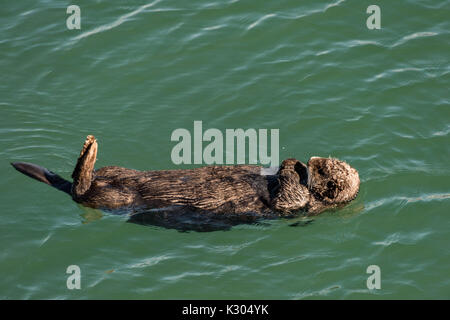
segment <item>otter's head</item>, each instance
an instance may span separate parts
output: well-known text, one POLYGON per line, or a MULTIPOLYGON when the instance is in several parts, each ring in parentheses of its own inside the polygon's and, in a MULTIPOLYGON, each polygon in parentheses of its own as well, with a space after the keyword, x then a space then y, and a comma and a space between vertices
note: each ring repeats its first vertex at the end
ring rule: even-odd
POLYGON ((313 196, 318 200, 328 204, 341 204, 349 202, 356 198, 357 194, 358 194, 360 182, 358 172, 345 162, 337 159, 331 158, 311 157, 307 164, 308 170, 308 186, 313 196))

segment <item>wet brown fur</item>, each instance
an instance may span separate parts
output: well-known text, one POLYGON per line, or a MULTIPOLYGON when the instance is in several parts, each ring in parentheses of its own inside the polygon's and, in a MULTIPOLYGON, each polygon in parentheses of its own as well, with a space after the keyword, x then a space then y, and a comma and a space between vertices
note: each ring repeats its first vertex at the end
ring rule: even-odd
MULTIPOLYGON (((58 188, 71 194, 73 200, 87 207, 109 210, 120 210, 131 213, 131 222, 168 226, 180 229, 196 229, 196 225, 211 225, 211 222, 227 225, 234 225, 238 223, 253 222, 261 218, 290 217, 302 211, 310 215, 315 215, 327 209, 346 204, 356 197, 359 187, 359 177, 357 171, 344 162, 336 159, 312 157, 306 165, 295 159, 288 159, 283 161, 276 174, 262 175, 260 166, 245 165, 227 166, 207 166, 195 169, 181 170, 141 171, 112 166, 94 170, 98 147, 96 139, 92 136, 88 136, 84 144, 72 175, 73 181, 70 187, 58 188)), ((47 178, 41 178, 36 165, 15 163, 16 169, 38 180, 53 185, 47 178)), ((48 171, 59 182, 62 178, 48 171)))

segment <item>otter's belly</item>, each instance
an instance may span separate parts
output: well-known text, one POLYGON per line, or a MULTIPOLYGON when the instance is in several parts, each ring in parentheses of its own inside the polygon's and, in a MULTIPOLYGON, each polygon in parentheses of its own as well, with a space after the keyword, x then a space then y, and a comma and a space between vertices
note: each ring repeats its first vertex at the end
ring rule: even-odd
POLYGON ((259 174, 259 169, 251 168, 233 167, 206 167, 184 172, 155 172, 143 178, 138 188, 140 196, 148 207, 185 206, 203 211, 227 214, 235 214, 251 212, 266 212, 269 208, 270 200, 269 183, 267 177, 259 174))
POLYGON ((207 212, 217 214, 240 214, 252 212, 259 214, 269 213, 271 197, 270 190, 271 176, 261 175, 261 167, 253 166, 211 166, 188 170, 147 171, 143 172, 121 168, 110 167, 96 171, 96 177, 89 192, 83 200, 83 204, 92 207, 108 209, 121 209, 125 208, 147 210, 157 208, 187 208, 201 212, 207 212))

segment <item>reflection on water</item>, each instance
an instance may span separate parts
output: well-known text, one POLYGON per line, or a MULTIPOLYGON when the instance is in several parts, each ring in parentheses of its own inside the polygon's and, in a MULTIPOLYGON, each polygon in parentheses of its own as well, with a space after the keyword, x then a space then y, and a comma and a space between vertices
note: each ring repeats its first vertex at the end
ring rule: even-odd
POLYGON ((102 218, 103 216, 103 212, 102 214, 101 210, 85 207, 81 205, 79 205, 79 206, 83 212, 83 213, 79 215, 82 217, 82 223, 85 224, 93 222, 98 220, 102 218))

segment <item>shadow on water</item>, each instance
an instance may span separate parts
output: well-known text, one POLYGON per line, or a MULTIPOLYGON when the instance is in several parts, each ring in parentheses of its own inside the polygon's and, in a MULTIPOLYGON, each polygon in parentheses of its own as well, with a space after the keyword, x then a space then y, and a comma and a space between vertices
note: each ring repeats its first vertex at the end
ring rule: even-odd
MULTIPOLYGON (((253 225, 261 227, 272 227, 270 222, 280 218, 273 215, 260 216, 260 214, 250 213, 236 215, 228 214, 219 215, 206 212, 201 212, 183 207, 179 207, 163 208, 140 211, 127 211, 123 210, 117 211, 92 209, 80 206, 84 212, 81 215, 83 224, 87 224, 101 219, 104 213, 128 217, 126 222, 145 226, 158 227, 169 229, 174 229, 180 232, 188 232, 192 231, 199 232, 228 231, 234 226, 246 224, 247 225, 253 225)), ((314 218, 309 218, 303 215, 297 215, 284 219, 290 222, 289 226, 293 227, 306 226, 312 222, 314 218)))
MULTIPOLYGON (((168 229, 174 229, 180 232, 188 232, 192 231, 199 232, 228 231, 234 226, 246 224, 247 225, 255 225, 263 227, 269 227, 273 225, 269 222, 278 219, 286 220, 289 227, 305 227, 313 223, 317 217, 313 216, 308 216, 303 212, 299 212, 288 217, 280 217, 275 214, 262 214, 252 212, 241 214, 214 214, 207 211, 203 211, 183 206, 171 206, 171 207, 142 210, 136 208, 123 210, 99 210, 80 206, 84 212, 80 215, 83 219, 82 223, 85 224, 96 221, 102 218, 105 213, 127 217, 126 222, 145 226, 160 227, 168 229)), ((339 213, 339 217, 351 217, 361 212, 364 208, 363 203, 357 203, 345 208, 329 210, 324 215, 333 215, 339 213)))
POLYGON ((315 220, 313 219, 302 218, 301 220, 291 223, 287 226, 292 227, 304 227, 310 224, 315 220))
POLYGON ((228 231, 234 226, 242 224, 263 224, 261 216, 255 213, 242 214, 238 215, 219 215, 206 212, 201 212, 183 207, 181 208, 168 208, 149 210, 131 214, 127 222, 148 226, 154 226, 177 230, 181 232, 187 232, 192 231, 201 232, 224 231, 228 231))
POLYGON ((187 232, 194 231, 199 232, 228 231, 234 226, 245 224, 266 227, 272 226, 268 222, 277 218, 275 215, 267 215, 263 216, 257 213, 235 214, 225 214, 219 215, 182 206, 176 206, 146 210, 138 210, 134 209, 122 210, 102 210, 85 207, 80 205, 80 208, 84 211, 81 215, 83 224, 87 224, 101 219, 105 213, 115 215, 127 217, 126 222, 151 227, 160 227, 168 229, 174 229, 181 232, 187 232))

